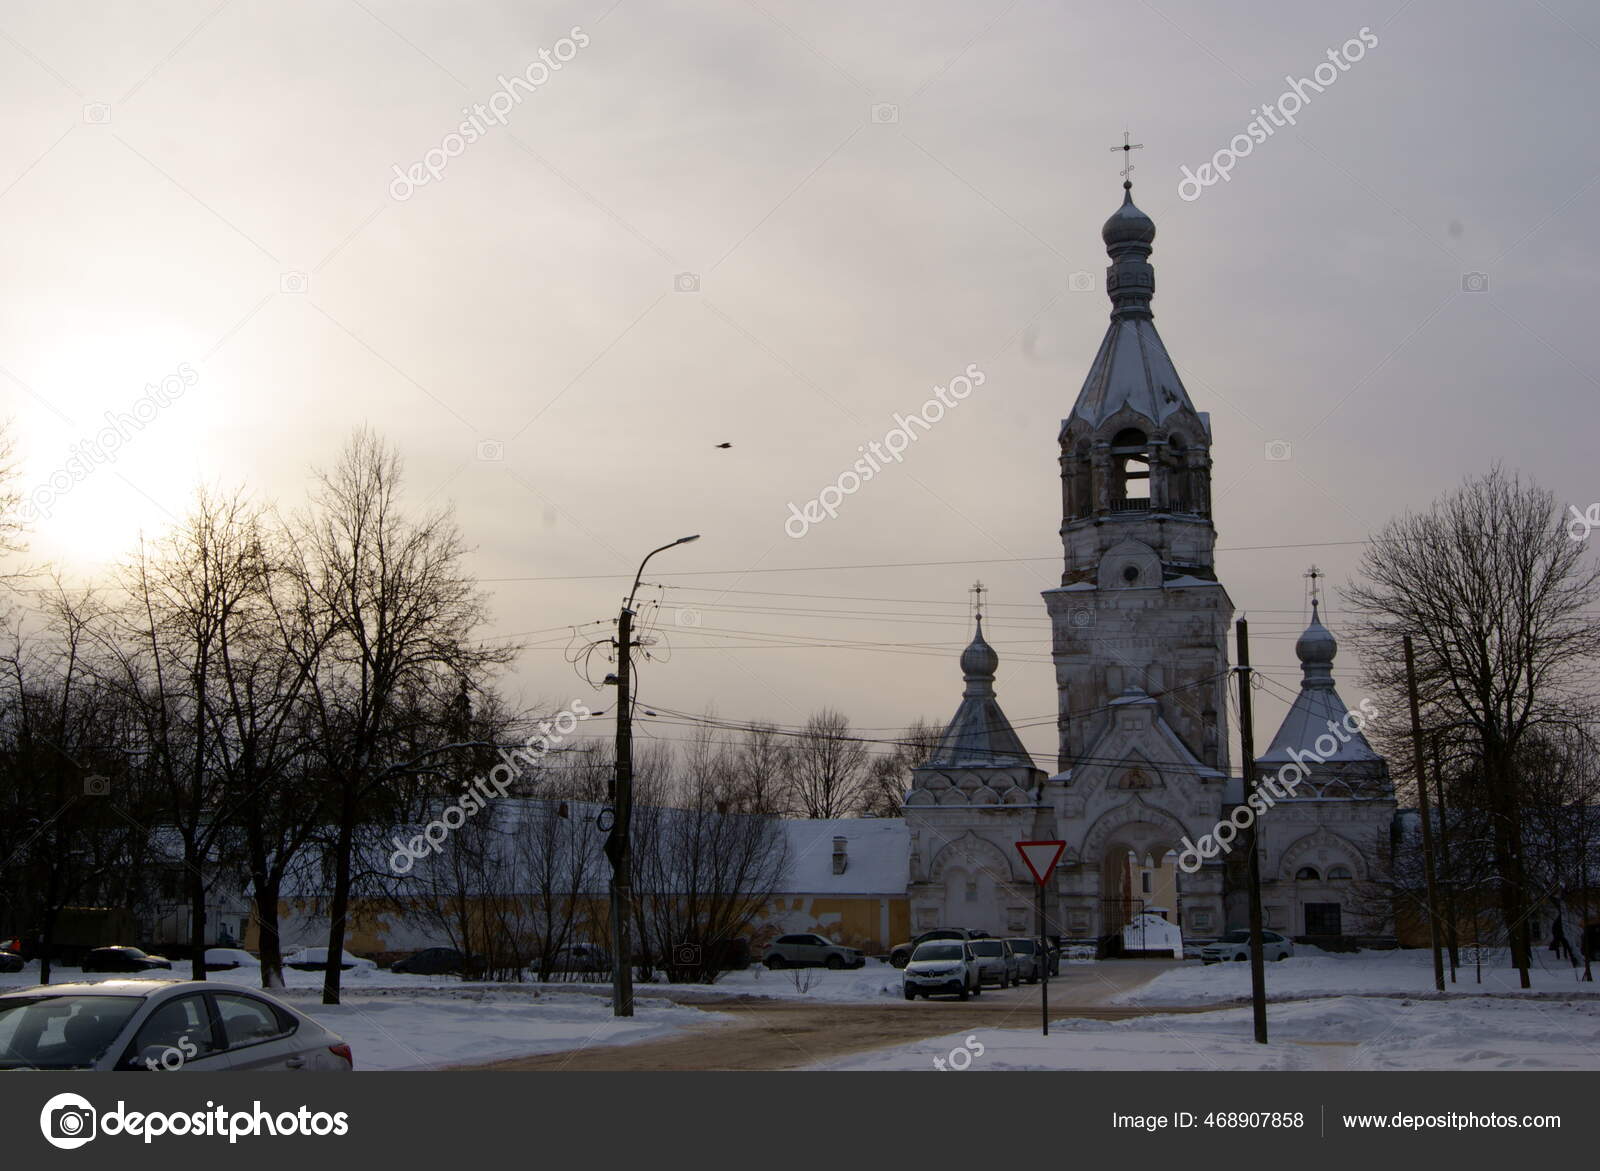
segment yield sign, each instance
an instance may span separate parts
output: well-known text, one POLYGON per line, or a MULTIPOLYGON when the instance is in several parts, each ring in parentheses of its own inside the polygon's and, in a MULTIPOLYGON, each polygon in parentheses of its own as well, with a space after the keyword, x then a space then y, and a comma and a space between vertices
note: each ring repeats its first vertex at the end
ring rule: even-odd
POLYGON ((1047 882, 1065 848, 1066 842, 1057 840, 1048 841, 1017 841, 1015 845, 1036 881, 1041 886, 1047 882))

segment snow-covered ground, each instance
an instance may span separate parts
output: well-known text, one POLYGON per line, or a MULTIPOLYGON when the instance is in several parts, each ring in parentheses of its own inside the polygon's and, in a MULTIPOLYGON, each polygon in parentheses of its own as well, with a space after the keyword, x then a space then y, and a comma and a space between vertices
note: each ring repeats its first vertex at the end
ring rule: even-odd
POLYGON ((1270 1006, 1268 1046, 1254 1044, 1250 1009, 1149 1017, 1117 1022, 1062 1020, 1053 1022, 1048 1038, 1035 1031, 984 1028, 835 1060, 812 1068, 828 1070, 937 1070, 936 1059, 952 1070, 1400 1070, 1493 1069, 1600 1070, 1600 1003, 1479 998, 1469 1001, 1412 1000, 1397 998, 1337 997, 1270 1006))
MULTIPOLYGON (((1353 995, 1436 995, 1430 951, 1419 949, 1333 954, 1302 946, 1295 957, 1265 965, 1268 998, 1274 1000, 1353 995)), ((1113 997, 1112 1002, 1156 1005, 1219 1004, 1250 998, 1250 964, 1242 963, 1203 964, 1194 962, 1162 973, 1146 984, 1113 997)), ((1447 967, 1446 988, 1450 995, 1525 995, 1504 951, 1485 956, 1481 984, 1473 966, 1466 962, 1458 970, 1456 984, 1450 984, 1447 967)), ((1553 965, 1547 953, 1540 951, 1531 970, 1532 993, 1600 996, 1600 978, 1590 983, 1579 982, 1582 968, 1574 969, 1564 961, 1553 965)))
MULTIPOLYGON (((821 968, 768 971, 758 965, 744 971, 725 972, 715 984, 637 984, 641 997, 689 995, 697 999, 708 997, 752 996, 842 1002, 863 1002, 901 995, 901 971, 877 960, 869 960, 865 969, 833 971, 821 968)), ((504 985, 465 983, 452 976, 425 976, 398 974, 383 969, 343 971, 340 985, 344 991, 425 989, 546 988, 552 992, 609 997, 609 982, 557 982, 544 986, 535 983, 504 985)), ((259 988, 259 968, 252 966, 208 973, 208 980, 259 988)), ((324 973, 284 969, 285 984, 289 990, 321 990, 324 973)), ((56 966, 52 973, 52 982, 141 978, 137 975, 82 974, 78 969, 56 966)), ((0 990, 38 984, 38 963, 33 961, 20 973, 0 974, 0 990)), ((160 970, 142 974, 153 979, 190 979, 190 964, 179 961, 171 971, 160 970)))
MULTIPOLYGON (((726 1018, 649 994, 637 997, 633 1019, 611 1017, 608 986, 595 984, 523 985, 467 985, 448 977, 353 971, 343 973, 341 1005, 321 1005, 322 972, 285 971, 287 988, 273 994, 328 1026, 351 1043, 358 1070, 403 1070, 482 1062, 599 1045, 628 1044, 686 1029, 718 1024, 726 1018)), ((259 969, 242 968, 208 974, 214 983, 259 988, 259 969)), ((54 983, 141 978, 124 974, 89 974, 57 966, 52 973, 54 983)), ((0 974, 0 990, 32 986, 39 982, 36 962, 19 973, 0 974)), ((187 963, 172 970, 146 973, 150 979, 188 979, 187 963)))
POLYGON ((638 998, 634 1018, 613 1018, 608 998, 523 987, 358 993, 343 997, 339 1006, 323 1006, 315 993, 290 991, 280 997, 343 1036, 351 1044, 358 1070, 405 1070, 490 1062, 502 1059, 602 1045, 629 1044, 718 1023, 726 1017, 652 998, 638 998))

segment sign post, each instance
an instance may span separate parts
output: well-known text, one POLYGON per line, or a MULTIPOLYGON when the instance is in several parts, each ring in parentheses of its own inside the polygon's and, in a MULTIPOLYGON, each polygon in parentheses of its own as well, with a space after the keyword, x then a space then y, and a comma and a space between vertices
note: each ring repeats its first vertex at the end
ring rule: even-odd
POLYGON ((1049 1020, 1048 999, 1049 966, 1050 958, 1049 945, 1045 932, 1046 925, 1045 908, 1045 887, 1066 845, 1064 841, 1052 840, 1048 841, 1019 841, 1015 844, 1036 883, 1037 930, 1039 954, 1037 958, 1040 974, 1042 1035, 1047 1036, 1049 1020))

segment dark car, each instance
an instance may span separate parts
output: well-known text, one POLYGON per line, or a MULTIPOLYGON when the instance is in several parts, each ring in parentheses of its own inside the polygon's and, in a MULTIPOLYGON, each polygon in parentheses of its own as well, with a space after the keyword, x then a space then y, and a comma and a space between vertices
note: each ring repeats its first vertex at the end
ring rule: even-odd
POLYGON ((454 948, 435 947, 422 950, 395 962, 391 969, 394 973, 425 975, 458 974, 470 974, 481 971, 483 967, 483 957, 467 957, 454 948))
POLYGON ((20 955, 10 951, 0 951, 0 973, 15 973, 23 970, 25 962, 20 955))
POLYGON ((897 944, 890 951, 890 962, 893 967, 903 969, 907 966, 916 948, 926 942, 942 940, 969 940, 987 935, 987 933, 957 928, 943 928, 925 931, 908 942, 897 944))
POLYGON ((127 946, 110 946, 90 950, 84 957, 80 969, 85 972, 128 973, 156 970, 171 970, 172 964, 166 957, 148 954, 135 947, 127 946))

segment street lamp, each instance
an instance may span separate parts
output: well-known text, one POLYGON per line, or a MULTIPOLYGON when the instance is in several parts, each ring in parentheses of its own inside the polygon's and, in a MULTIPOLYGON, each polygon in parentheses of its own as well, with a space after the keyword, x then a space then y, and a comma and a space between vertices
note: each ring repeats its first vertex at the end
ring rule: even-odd
POLYGON ((659 552, 700 539, 698 534, 687 536, 651 551, 641 562, 618 623, 618 665, 614 680, 618 689, 615 754, 615 777, 612 796, 613 820, 604 848, 613 869, 610 898, 613 963, 613 1016, 632 1017, 634 1007, 629 916, 631 907, 631 697, 630 692, 633 604, 647 562, 659 552))

